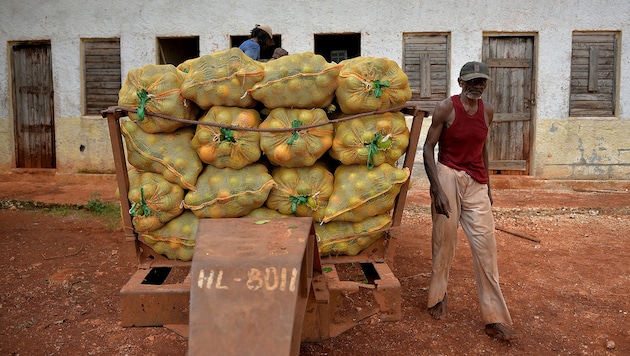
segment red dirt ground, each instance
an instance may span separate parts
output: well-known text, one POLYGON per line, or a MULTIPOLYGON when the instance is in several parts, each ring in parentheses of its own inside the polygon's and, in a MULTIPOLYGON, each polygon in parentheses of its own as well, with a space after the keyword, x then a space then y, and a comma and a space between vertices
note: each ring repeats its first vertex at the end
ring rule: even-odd
MULTIPOLYGON (((409 194, 392 268, 402 287, 402 321, 382 322, 374 317, 363 320, 355 327, 332 339, 317 343, 302 343, 300 355, 434 355, 501 354, 510 355, 551 354, 628 355, 630 351, 630 246, 628 239, 630 228, 630 192, 625 188, 614 190, 588 190, 494 189, 496 227, 541 240, 537 243, 497 229, 501 285, 514 321, 513 329, 518 333, 516 340, 508 343, 495 340, 483 334, 468 243, 462 233, 451 274, 448 313, 443 320, 432 320, 426 311, 426 302, 430 256, 430 218, 427 190, 411 190, 409 194)), ((105 224, 78 211, 65 215, 56 214, 54 208, 26 209, 33 202, 85 205, 92 196, 104 201, 115 200, 115 182, 109 179, 93 179, 89 185, 80 180, 60 183, 53 179, 37 179, 30 182, 16 181, 0 183, 0 314, 0 355, 186 355, 187 339, 166 328, 124 328, 120 326, 119 290, 127 282, 135 267, 118 252, 124 235, 120 229, 109 230, 105 224)))

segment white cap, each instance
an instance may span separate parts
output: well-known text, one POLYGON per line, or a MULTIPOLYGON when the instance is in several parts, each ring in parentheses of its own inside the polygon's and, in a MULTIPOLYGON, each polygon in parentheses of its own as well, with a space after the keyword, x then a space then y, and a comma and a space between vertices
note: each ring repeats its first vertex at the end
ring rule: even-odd
POLYGON ((273 36, 271 28, 267 25, 263 25, 265 24, 261 25, 256 25, 256 27, 261 29, 267 33, 270 37, 271 38, 273 38, 273 36))

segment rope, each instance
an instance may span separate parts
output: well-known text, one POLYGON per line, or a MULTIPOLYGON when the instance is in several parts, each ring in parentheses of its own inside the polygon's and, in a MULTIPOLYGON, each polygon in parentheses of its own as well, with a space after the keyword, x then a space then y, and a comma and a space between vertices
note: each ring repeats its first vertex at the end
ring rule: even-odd
MULTIPOLYGON (((243 127, 209 122, 201 122, 194 120, 190 120, 178 118, 163 114, 146 111, 145 115, 154 116, 191 125, 199 125, 223 128, 227 129, 244 131, 267 132, 278 132, 295 131, 295 128, 267 128, 267 129, 243 127)), ((299 127, 303 130, 327 125, 331 123, 342 122, 362 117, 400 111, 409 108, 418 109, 414 106, 406 105, 402 105, 396 107, 375 111, 357 114, 341 118, 331 119, 325 122, 299 127)), ((135 108, 132 108, 120 106, 110 106, 105 112, 120 110, 126 113, 131 112, 136 113, 139 111, 135 108)))

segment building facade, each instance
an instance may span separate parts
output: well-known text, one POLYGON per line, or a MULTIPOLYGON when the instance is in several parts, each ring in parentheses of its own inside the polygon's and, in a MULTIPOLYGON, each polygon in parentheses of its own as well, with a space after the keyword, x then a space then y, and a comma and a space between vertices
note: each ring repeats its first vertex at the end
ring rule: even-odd
MULTIPOLYGON (((0 63, 5 70, 0 70, 0 171, 27 169, 53 169, 58 173, 114 173, 114 165, 106 119, 101 118, 100 110, 116 104, 116 93, 129 70, 153 63, 172 63, 236 46, 256 24, 268 24, 273 30, 276 43, 292 53, 315 52, 335 61, 359 55, 394 59, 407 74, 413 91, 412 101, 431 111, 437 101, 460 92, 457 80, 460 67, 469 60, 486 61, 493 77, 485 98, 493 103, 497 112, 491 132, 491 170, 496 174, 531 176, 546 179, 594 180, 630 180, 630 39, 630 3, 625 0, 494 1, 474 0, 468 2, 444 1, 259 1, 242 6, 242 2, 156 0, 150 2, 67 0, 50 2, 6 0, 0 13, 0 63)), ((425 174, 418 160, 414 174, 425 174)), ((423 125, 426 131, 431 121, 428 116, 423 125)))

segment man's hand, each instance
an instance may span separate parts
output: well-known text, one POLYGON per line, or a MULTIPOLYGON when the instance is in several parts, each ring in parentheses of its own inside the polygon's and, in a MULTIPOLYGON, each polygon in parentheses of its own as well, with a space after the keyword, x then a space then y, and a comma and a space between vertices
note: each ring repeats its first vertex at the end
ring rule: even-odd
POLYGON ((490 201, 491 207, 493 204, 493 199, 490 188, 488 185, 488 196, 490 201))
POLYGON ((439 191, 434 194, 432 194, 432 197, 436 211, 439 214, 445 215, 448 219, 451 211, 449 200, 448 198, 441 189, 439 191))

